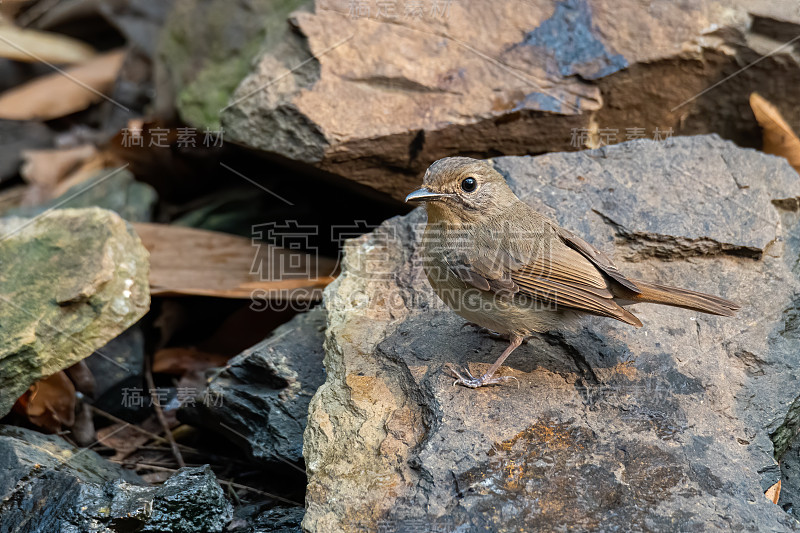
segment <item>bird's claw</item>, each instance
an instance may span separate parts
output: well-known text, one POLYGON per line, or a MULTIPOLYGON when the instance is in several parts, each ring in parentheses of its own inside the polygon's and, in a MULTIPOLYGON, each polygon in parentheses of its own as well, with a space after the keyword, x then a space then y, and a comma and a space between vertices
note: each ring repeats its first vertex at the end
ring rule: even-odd
POLYGON ((455 379, 453 386, 460 384, 469 388, 478 388, 483 386, 499 384, 503 383, 512 379, 516 380, 519 389, 519 380, 513 376, 493 376, 484 374, 484 375, 478 378, 474 377, 466 367, 460 372, 451 364, 448 363, 444 366, 455 379))

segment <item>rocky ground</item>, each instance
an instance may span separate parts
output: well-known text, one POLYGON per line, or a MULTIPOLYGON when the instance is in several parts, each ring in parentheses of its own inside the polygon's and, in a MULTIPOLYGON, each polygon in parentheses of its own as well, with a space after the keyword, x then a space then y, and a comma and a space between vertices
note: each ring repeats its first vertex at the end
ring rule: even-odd
POLYGON ((800 529, 800 418, 798 313, 800 238, 800 43, 800 12, 794 2, 590 0, 379 0, 167 0, 155 3, 0 0, 0 532, 221 531, 231 532, 428 531, 786 531, 800 529), (532 337, 499 370, 514 381, 476 391, 456 386, 443 368, 448 362, 479 373, 495 360, 505 343, 467 326, 433 294, 420 267, 418 246, 426 214, 401 203, 433 160, 454 155, 488 158, 522 200, 608 253, 631 276, 721 295, 743 305, 732 319, 639 304, 632 309, 645 325, 640 329, 597 317, 575 329, 532 337))
POLYGON ((328 325, 325 343, 327 380, 311 402, 304 446, 309 476, 305 530, 404 528, 423 523, 454 529, 505 531, 563 528, 657 530, 733 529, 786 531, 798 528, 795 520, 763 496, 781 477, 777 462, 796 432, 798 338, 792 333, 798 281, 796 268, 800 182, 784 160, 737 147, 710 135, 664 142, 636 141, 593 151, 495 159, 494 163, 520 198, 613 255, 622 270, 632 276, 724 295, 743 305, 734 319, 644 304, 632 308, 646 326, 640 329, 598 318, 589 320, 578 330, 536 337, 513 354, 501 371, 518 379, 505 385, 474 390, 454 386, 444 363, 467 364, 476 376, 499 355, 502 344, 472 329, 436 299, 420 267, 417 246, 425 216, 421 210, 387 221, 380 229, 348 244, 342 276, 325 291, 328 325))

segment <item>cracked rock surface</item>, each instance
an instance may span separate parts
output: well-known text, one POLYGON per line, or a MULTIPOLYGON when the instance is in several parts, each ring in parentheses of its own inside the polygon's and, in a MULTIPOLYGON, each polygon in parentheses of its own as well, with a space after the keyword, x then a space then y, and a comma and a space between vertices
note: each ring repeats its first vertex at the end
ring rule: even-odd
POLYGON ((388 221, 372 233, 348 242, 341 276, 325 290, 328 324, 325 343, 327 379, 311 402, 303 449, 309 475, 305 531, 408 529, 424 524, 446 531, 616 530, 675 531, 704 530, 797 531, 796 519, 766 499, 763 492, 782 477, 777 460, 793 445, 800 418, 800 335, 798 329, 800 230, 800 179, 784 160, 738 147, 715 136, 676 138, 670 143, 635 141, 593 151, 495 159, 494 164, 521 199, 612 255, 622 271, 632 276, 717 294, 743 304, 736 318, 724 318, 642 303, 631 308, 645 325, 640 330, 608 319, 588 318, 575 332, 563 331, 535 337, 514 352, 499 372, 520 382, 474 390, 454 386, 443 364, 468 365, 476 375, 493 362, 505 345, 469 328, 436 298, 422 271, 417 249, 425 217, 423 209, 388 221))
MULTIPOLYGON (((800 72, 796 53, 786 43, 800 32, 800 13, 793 2, 766 3, 749 0, 675 2, 671 0, 622 0, 611 3, 600 0, 526 0, 520 3, 489 0, 438 1, 403 3, 318 0, 307 2, 288 18, 280 9, 266 21, 270 28, 262 53, 220 114, 226 138, 295 164, 300 163, 365 185, 401 199, 411 190, 421 172, 437 158, 455 155, 492 156, 535 154, 583 147, 587 139, 575 138, 591 131, 606 145, 638 137, 653 138, 670 130, 683 135, 717 132, 742 144, 761 135, 748 107, 749 94, 755 90, 779 107, 795 130, 800 124, 800 72), (723 79, 726 85, 720 90, 707 90, 723 79)), ((210 71, 207 79, 238 79, 219 69, 210 71)))

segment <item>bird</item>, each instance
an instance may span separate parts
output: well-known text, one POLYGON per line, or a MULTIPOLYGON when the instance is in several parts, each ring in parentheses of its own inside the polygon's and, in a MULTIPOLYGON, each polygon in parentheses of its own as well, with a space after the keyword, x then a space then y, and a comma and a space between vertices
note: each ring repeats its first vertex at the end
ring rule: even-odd
POLYGON ((464 157, 447 157, 436 161, 425 171, 422 187, 408 194, 404 201, 423 204, 428 215, 420 249, 422 267, 433 290, 443 302, 470 323, 508 337, 509 345, 483 375, 475 377, 466 369, 459 371, 449 362, 445 367, 458 384, 471 388, 500 384, 514 377, 494 375, 509 355, 532 335, 574 326, 582 316, 592 315, 614 319, 639 328, 643 323, 624 307, 637 303, 651 303, 684 308, 714 315, 733 316, 740 306, 724 298, 625 276, 606 254, 520 200, 509 187, 504 178, 488 161, 464 157))

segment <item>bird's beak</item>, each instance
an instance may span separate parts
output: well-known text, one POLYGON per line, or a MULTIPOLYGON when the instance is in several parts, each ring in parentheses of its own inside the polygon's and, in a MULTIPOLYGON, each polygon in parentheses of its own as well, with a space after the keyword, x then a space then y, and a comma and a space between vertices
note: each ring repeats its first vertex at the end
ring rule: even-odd
POLYGON ((421 188, 412 192, 405 198, 405 202, 420 202, 436 200, 449 195, 444 194, 434 193, 424 188, 421 188))

